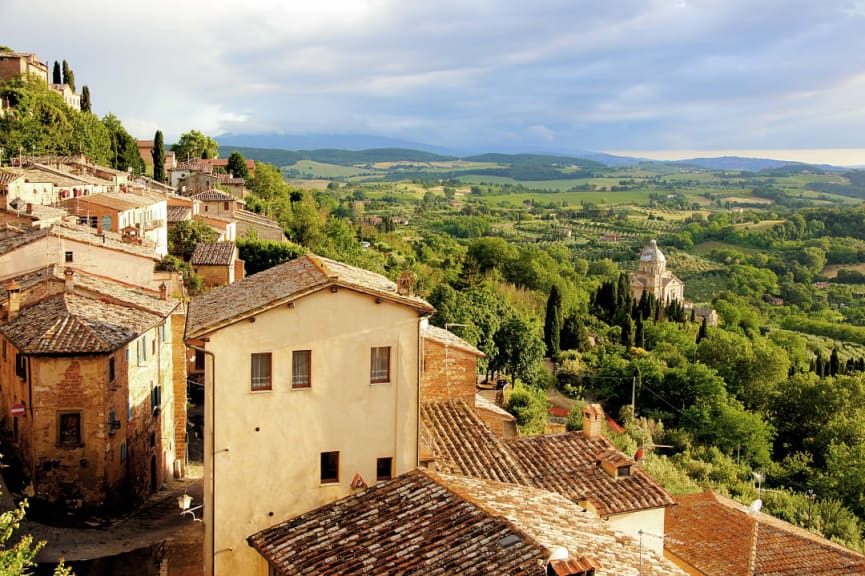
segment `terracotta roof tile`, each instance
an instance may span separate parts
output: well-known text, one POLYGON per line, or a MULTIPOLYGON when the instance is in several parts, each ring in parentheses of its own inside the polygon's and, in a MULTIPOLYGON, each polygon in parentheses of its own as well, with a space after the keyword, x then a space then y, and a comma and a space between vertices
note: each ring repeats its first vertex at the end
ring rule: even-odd
POLYGON ((447 472, 491 480, 529 485, 528 478, 520 465, 492 431, 485 425, 466 402, 461 400, 438 402, 422 402, 421 413, 425 443, 435 457, 438 469, 447 472))
POLYGON ((437 575, 538 574, 537 561, 544 559, 544 550, 502 518, 487 514, 480 508, 462 498, 423 472, 413 471, 393 480, 324 506, 252 535, 248 543, 284 574, 414 574, 437 575))
POLYGON ((665 550, 709 576, 749 576, 753 573, 752 554, 756 555, 756 574, 773 576, 794 576, 804 574, 822 576, 865 575, 865 557, 805 530, 763 513, 754 517, 747 515, 745 506, 708 491, 699 494, 682 495, 676 498, 678 506, 668 508, 665 513, 665 530, 670 537, 665 543, 665 550))
POLYGON ((447 330, 428 324, 424 330, 424 338, 437 342, 450 347, 458 348, 480 357, 485 357, 486 355, 474 346, 447 330))
POLYGON ((189 219, 191 212, 191 208, 184 206, 167 206, 167 221, 170 223, 174 223, 189 219))
POLYGON ((315 255, 310 253, 258 273, 194 299, 190 305, 186 331, 187 337, 199 337, 210 331, 245 318, 252 314, 277 306, 289 300, 323 288, 331 284, 372 294, 414 308, 420 312, 431 313, 435 310, 420 297, 398 295, 394 282, 381 275, 315 255))
POLYGON ((233 214, 235 220, 245 222, 257 226, 264 226, 281 230, 282 232, 282 227, 277 221, 262 215, 242 209, 236 209, 233 214))
POLYGON ((193 199, 204 202, 229 201, 234 201, 238 200, 229 194, 228 194, 216 189, 210 189, 192 196, 193 199))
MULTIPOLYGON (((392 480, 294 518, 253 535, 247 541, 273 565, 284 574, 462 574, 540 574, 538 562, 546 560, 554 548, 565 546, 574 561, 590 562, 597 567, 596 576, 636 576, 640 571, 641 555, 636 541, 617 534, 561 496, 533 488, 447 475, 431 474, 416 470, 392 480)), ((647 576, 685 574, 664 559, 644 551, 642 555, 642 573, 647 576)))
POLYGON ((235 249, 235 242, 212 242, 210 243, 201 243, 197 245, 190 259, 190 263, 194 265, 215 265, 226 266, 234 264, 235 249))
POLYGON ((614 458, 607 452, 611 449, 618 454, 611 442, 604 437, 594 440, 587 439, 581 431, 563 434, 535 436, 506 440, 505 444, 524 469, 531 484, 563 495, 574 502, 589 501, 602 516, 673 505, 674 501, 666 491, 636 465, 631 466, 630 475, 614 478, 599 465, 599 456, 603 454, 605 459, 614 458))

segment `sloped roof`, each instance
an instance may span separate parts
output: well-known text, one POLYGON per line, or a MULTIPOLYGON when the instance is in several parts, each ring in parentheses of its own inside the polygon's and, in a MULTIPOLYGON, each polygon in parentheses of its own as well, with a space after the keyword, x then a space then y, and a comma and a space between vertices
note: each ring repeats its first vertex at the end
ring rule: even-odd
POLYGON ((676 575, 685 573, 668 561, 644 549, 641 554, 638 541, 617 532, 602 520, 585 511, 559 494, 536 488, 465 477, 436 474, 432 476, 460 495, 485 509, 489 513, 505 518, 548 550, 558 547, 566 548, 571 558, 587 557, 597 565, 596 575, 616 576, 641 573, 646 576, 676 575))
POLYGON ((162 317, 135 309, 69 293, 60 293, 23 308, 15 320, 0 328, 1 332, 22 352, 28 354, 67 354, 108 353, 114 351, 162 321, 162 317))
POLYGON ((142 208, 150 206, 157 202, 156 200, 147 198, 141 195, 129 193, 99 193, 68 199, 63 203, 68 207, 80 204, 89 204, 120 211, 130 210, 138 208, 142 208))
POLYGON ((21 291, 22 302, 18 317, 0 328, 0 332, 7 336, 22 352, 30 354, 70 354, 111 352, 163 321, 179 304, 178 300, 170 298, 162 300, 155 291, 129 286, 106 278, 75 271, 72 292, 65 291, 65 279, 59 267, 52 266, 38 269, 6 280, 0 289, 0 303, 8 309, 8 293, 6 288, 13 279, 21 291), (27 296, 38 293, 35 289, 40 283, 46 286, 38 291, 41 296, 27 296))
POLYGON ((218 288, 207 294, 196 298, 190 304, 186 330, 186 338, 200 337, 210 332, 291 300, 333 285, 368 293, 413 308, 422 313, 432 313, 435 309, 421 298, 414 296, 404 296, 397 293, 396 284, 382 275, 345 264, 309 253, 300 257, 247 277, 230 285, 218 288))
POLYGON ((210 189, 192 196, 193 199, 204 202, 225 201, 238 201, 235 197, 216 189, 210 189))
POLYGON ((439 575, 538 574, 537 560, 543 560, 545 551, 502 518, 487 514, 484 510, 459 496, 423 472, 417 470, 301 515, 250 536, 247 542, 284 574, 411 574, 439 575))
POLYGON ((197 245, 190 259, 191 265, 211 265, 226 266, 233 265, 236 246, 234 242, 212 242, 208 243, 201 243, 197 245))
POLYGON ((485 357, 486 355, 474 346, 451 332, 447 330, 431 325, 427 325, 424 330, 423 335, 425 339, 431 340, 453 348, 458 348, 480 357, 485 357))
POLYGON ((744 506, 707 490, 701 493, 676 497, 678 505, 665 511, 665 529, 669 538, 664 542, 666 550, 707 576, 750 576, 754 573, 773 576, 794 576, 804 574, 822 576, 865 575, 865 557, 808 531, 762 513, 749 517, 744 506))
POLYGON ((515 420, 514 416, 506 410, 487 398, 487 397, 479 393, 475 393, 475 410, 482 410, 493 413, 508 420, 515 420))
POLYGON ((184 206, 167 206, 167 221, 170 223, 174 223, 189 219, 191 212, 191 208, 184 206))
POLYGON ((666 258, 659 248, 658 248, 656 240, 653 239, 648 246, 643 249, 640 256, 640 260, 643 262, 665 262, 666 258))
POLYGON ((611 442, 603 437, 594 440, 588 439, 582 432, 524 437, 506 440, 505 444, 525 471, 531 484, 563 495, 574 502, 589 501, 602 516, 673 505, 674 501, 662 487, 636 465, 632 466, 630 476, 614 478, 599 466, 599 458, 603 455, 609 459, 609 449, 616 450, 611 442))
MULTIPOLYGON (((617 535, 562 497, 532 488, 431 473, 415 470, 397 478, 317 509, 252 535, 247 542, 284 574, 420 574, 439 575, 540 574, 538 562, 546 560, 554 548, 564 545, 575 558, 584 557, 597 566, 596 576, 636 575, 640 567, 640 553, 636 542, 617 535)), ((684 574, 675 566, 645 551, 642 555, 643 574, 651 576, 684 574)))
POLYGON ((245 222, 254 226, 264 226, 278 229, 282 231, 281 225, 276 221, 268 217, 246 210, 239 209, 234 211, 233 215, 236 220, 245 222))
POLYGON ((421 417, 424 429, 424 440, 436 458, 437 467, 442 471, 485 479, 529 485, 528 478, 520 465, 492 431, 483 422, 463 399, 438 402, 422 402, 421 407, 421 417))

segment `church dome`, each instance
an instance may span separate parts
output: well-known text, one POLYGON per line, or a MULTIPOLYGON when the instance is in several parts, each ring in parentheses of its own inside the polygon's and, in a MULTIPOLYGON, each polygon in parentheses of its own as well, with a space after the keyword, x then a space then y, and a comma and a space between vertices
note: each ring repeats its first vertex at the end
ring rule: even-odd
POLYGON ((657 246, 657 241, 652 239, 650 245, 643 249, 640 258, 640 262, 656 262, 661 263, 667 261, 664 255, 657 246))

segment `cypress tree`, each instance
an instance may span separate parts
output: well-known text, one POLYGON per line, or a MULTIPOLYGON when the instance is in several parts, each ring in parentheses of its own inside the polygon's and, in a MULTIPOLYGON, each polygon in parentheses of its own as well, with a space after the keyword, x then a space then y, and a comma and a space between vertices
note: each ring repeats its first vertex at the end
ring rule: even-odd
POLYGON ((544 329, 544 338, 550 358, 556 358, 560 352, 560 341, 563 322, 562 305, 562 301, 561 294, 557 286, 553 284, 547 302, 544 329))
POLYGON ((62 65, 62 83, 69 85, 70 90, 75 91, 75 84, 74 75, 69 66, 66 60, 63 60, 62 65))
POLYGON ((159 182, 163 182, 165 176, 164 171, 165 153, 163 136, 161 131, 157 130, 154 137, 154 146, 152 150, 153 166, 153 179, 159 182))
POLYGON ((700 343, 704 339, 707 337, 707 319, 708 318, 704 317, 699 329, 698 334, 696 339, 696 343, 700 343))
POLYGON ((58 61, 54 61, 52 79, 52 84, 62 84, 62 78, 60 64, 58 61))
POLYGON ((91 113, 91 104, 89 87, 85 84, 82 88, 82 92, 81 96, 80 107, 82 112, 91 113))

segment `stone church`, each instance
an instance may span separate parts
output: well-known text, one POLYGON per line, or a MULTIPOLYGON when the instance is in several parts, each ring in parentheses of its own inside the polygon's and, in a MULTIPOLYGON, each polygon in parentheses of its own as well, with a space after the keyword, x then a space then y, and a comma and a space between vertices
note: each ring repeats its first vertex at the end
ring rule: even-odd
POLYGON ((666 270, 666 258, 657 245, 657 241, 653 240, 641 251, 638 271, 630 272, 630 285, 631 297, 635 300, 639 300, 644 292, 648 292, 654 295, 659 302, 684 301, 684 283, 670 271, 666 270))

